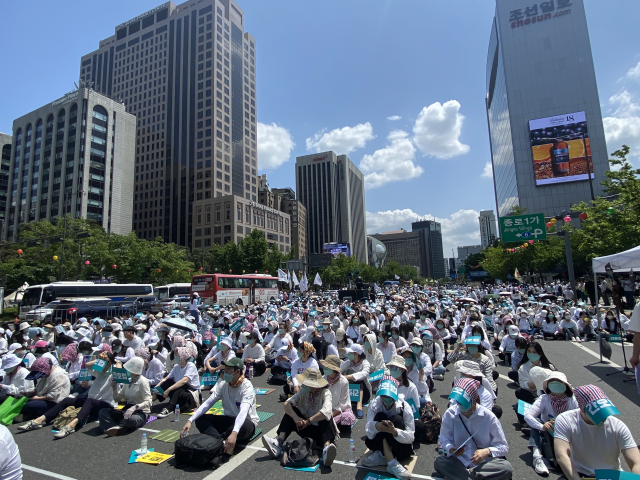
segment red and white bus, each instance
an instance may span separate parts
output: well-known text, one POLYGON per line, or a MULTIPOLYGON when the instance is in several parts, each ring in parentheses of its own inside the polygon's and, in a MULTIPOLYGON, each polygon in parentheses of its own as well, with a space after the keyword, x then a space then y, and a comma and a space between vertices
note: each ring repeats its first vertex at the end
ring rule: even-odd
POLYGON ((278 297, 277 277, 261 274, 238 275, 224 274, 205 274, 192 276, 191 294, 198 293, 204 305, 229 305, 241 303, 245 305, 254 303, 258 301, 267 302, 278 297))

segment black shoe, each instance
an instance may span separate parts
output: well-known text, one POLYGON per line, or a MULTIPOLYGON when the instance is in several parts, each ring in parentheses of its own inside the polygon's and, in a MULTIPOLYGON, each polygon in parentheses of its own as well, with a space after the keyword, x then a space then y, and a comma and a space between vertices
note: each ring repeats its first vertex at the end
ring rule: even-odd
POLYGON ((284 394, 280 394, 279 399, 282 402, 286 402, 288 399, 288 395, 287 395, 283 393, 284 394))

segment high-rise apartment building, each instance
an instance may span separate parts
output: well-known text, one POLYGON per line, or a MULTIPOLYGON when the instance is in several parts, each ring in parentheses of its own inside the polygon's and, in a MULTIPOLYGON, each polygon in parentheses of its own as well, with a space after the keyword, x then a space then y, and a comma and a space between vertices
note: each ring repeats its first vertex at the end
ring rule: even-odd
POLYGON ((421 233, 421 241, 420 245, 423 264, 421 268, 425 273, 423 276, 435 279, 439 279, 445 277, 444 268, 444 261, 441 224, 432 220, 420 220, 416 222, 412 222, 412 231, 421 233))
POLYGON ((307 209, 307 236, 308 254, 323 254, 323 245, 327 243, 349 243, 353 254, 358 261, 368 262, 368 254, 366 236, 365 201, 364 188, 364 176, 346 155, 338 155, 330 151, 300 157, 296 158, 296 183, 297 197, 307 209))
POLYGON ((486 105, 489 128, 497 212, 500 217, 508 215, 516 205, 532 213, 543 213, 550 216, 569 210, 572 204, 588 200, 603 193, 601 183, 608 168, 608 157, 594 67, 583 0, 496 0, 496 10, 490 37, 486 70, 486 105))
MULTIPOLYGON (((12 136, 4 133, 0 133, 0 153, 1 157, 0 164, 0 219, 4 219, 5 212, 9 193, 9 176, 11 161, 12 136)), ((2 228, 0 228, 0 240, 2 237, 2 228)))
POLYGON ((136 135, 134 208, 133 228, 141 238, 163 237, 167 241, 189 246, 193 244, 193 208, 196 201, 230 195, 257 202, 256 103, 256 40, 244 30, 244 13, 233 0, 198 0, 176 5, 170 1, 117 26, 113 35, 101 41, 98 49, 82 57, 80 64, 80 80, 115 98, 122 99, 128 111, 137 117, 136 135))
POLYGON ((135 142, 135 117, 125 111, 124 105, 89 88, 80 88, 15 120, 13 124, 13 142, 9 174, 10 190, 5 213, 5 238, 12 240, 16 238, 21 223, 52 219, 67 214, 96 221, 109 233, 128 234, 132 230, 135 142))
POLYGON ((479 222, 481 241, 481 245, 483 250, 489 247, 499 237, 497 229, 496 219, 493 210, 487 210, 485 211, 480 211, 479 222))

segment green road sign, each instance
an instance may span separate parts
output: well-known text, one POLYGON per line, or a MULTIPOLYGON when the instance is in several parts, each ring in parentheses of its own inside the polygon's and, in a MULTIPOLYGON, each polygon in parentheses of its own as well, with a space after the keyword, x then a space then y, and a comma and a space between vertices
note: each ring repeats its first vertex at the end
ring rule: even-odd
POLYGON ((503 242, 516 242, 520 243, 531 240, 543 240, 547 238, 544 216, 544 214, 531 214, 505 217, 499 217, 501 238, 503 242))

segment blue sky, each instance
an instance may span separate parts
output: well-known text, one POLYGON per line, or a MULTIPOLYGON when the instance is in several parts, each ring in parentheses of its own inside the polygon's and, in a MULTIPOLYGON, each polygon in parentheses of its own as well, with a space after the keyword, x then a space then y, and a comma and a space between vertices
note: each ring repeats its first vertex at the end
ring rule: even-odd
MULTIPOLYGON (((479 243, 478 210, 495 209, 492 180, 484 169, 490 158, 484 98, 487 48, 494 7, 492 0, 358 0, 292 1, 238 0, 245 13, 245 27, 257 40, 257 91, 259 130, 259 171, 268 174, 271 187, 295 186, 294 157, 327 149, 346 154, 367 174, 366 207, 369 233, 405 228, 418 216, 439 219, 443 224, 445 256, 451 256, 451 247, 479 243)), ((62 2, 10 2, 3 6, 4 23, 1 35, 4 58, 0 89, 4 94, 0 114, 0 131, 11 133, 12 120, 72 90, 81 56, 96 48, 100 40, 113 34, 115 26, 162 3, 156 0, 93 2, 66 0, 62 2)), ((626 142, 640 152, 640 46, 636 24, 640 14, 640 2, 627 0, 585 0, 609 152, 626 142)))

